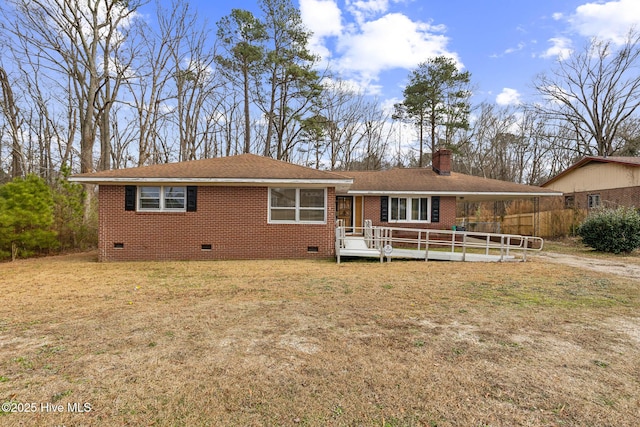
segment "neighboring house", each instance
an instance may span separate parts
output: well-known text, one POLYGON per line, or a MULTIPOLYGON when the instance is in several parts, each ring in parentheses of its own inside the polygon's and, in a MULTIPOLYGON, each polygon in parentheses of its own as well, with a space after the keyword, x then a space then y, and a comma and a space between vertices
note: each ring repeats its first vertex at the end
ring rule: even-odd
POLYGON ((570 167, 542 185, 542 187, 564 193, 564 203, 566 208, 589 209, 601 207, 615 207, 619 206, 640 207, 640 157, 585 157, 570 167))
POLYGON ((471 201, 556 196, 560 193, 535 187, 469 176, 450 172, 451 151, 443 150, 434 154, 433 169, 396 169, 374 172, 334 172, 322 171, 250 154, 76 175, 72 181, 98 185, 99 219, 99 261, 152 260, 190 260, 331 257, 335 255, 334 243, 336 219, 342 219, 348 227, 361 227, 364 219, 371 219, 375 225, 449 229, 455 224, 456 202, 460 200, 471 201))

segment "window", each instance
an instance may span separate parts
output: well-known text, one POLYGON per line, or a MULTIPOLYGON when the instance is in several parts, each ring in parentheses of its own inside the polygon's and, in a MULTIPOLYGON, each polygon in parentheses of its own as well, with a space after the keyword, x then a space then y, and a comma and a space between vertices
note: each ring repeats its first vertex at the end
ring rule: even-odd
POLYGON ((172 210, 185 210, 185 187, 164 187, 164 208, 172 210))
POLYGON ((429 198, 420 198, 390 197, 389 200, 390 221, 405 222, 429 222, 429 198))
POLYGON ((591 194, 589 195, 588 196, 588 208, 590 209, 594 209, 600 207, 601 203, 600 196, 600 194, 591 194))
POLYGON ((139 199, 138 208, 141 210, 160 210, 160 201, 161 187, 139 187, 139 199))
POLYGON ((565 196, 564 202, 565 206, 565 208, 569 209, 570 208, 574 208, 575 206, 575 197, 572 195, 567 195, 569 196, 565 196))
POLYGON ((296 223, 322 223, 326 222, 326 193, 325 189, 285 188, 271 188, 269 192, 269 222, 296 223))
POLYGON ((169 211, 184 212, 186 209, 186 187, 164 186, 142 186, 138 188, 138 211, 169 211))

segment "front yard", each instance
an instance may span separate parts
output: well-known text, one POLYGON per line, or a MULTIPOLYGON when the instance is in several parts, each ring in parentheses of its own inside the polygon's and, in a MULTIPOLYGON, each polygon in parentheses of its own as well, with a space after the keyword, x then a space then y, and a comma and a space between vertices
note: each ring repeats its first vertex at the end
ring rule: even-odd
POLYGON ((522 263, 379 262, 281 261, 172 262, 160 263, 95 263, 95 254, 80 254, 0 264, 0 287, 3 296, 0 314, 0 402, 7 403, 0 414, 0 425, 73 425, 192 426, 245 425, 484 426, 640 426, 640 281, 534 260, 522 263))

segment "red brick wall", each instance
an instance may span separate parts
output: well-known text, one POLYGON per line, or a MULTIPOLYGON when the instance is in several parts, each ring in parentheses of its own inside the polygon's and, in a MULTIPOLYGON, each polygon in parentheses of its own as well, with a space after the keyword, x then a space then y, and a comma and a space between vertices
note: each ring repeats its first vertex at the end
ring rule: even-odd
POLYGON ((452 151, 448 149, 440 149, 432 154, 432 167, 434 171, 440 175, 450 175, 451 171, 451 163, 452 151))
POLYGON ((198 187, 197 211, 174 213, 124 211, 124 186, 104 186, 99 187, 99 261, 157 260, 192 260, 330 257, 334 256, 335 192, 333 188, 327 190, 327 224, 268 224, 268 187, 198 187), (212 250, 204 251, 200 248, 204 244, 212 244, 212 250), (125 246, 121 249, 113 248, 115 243, 121 243, 125 246), (308 252, 310 246, 318 247, 318 252, 308 252))
POLYGON ((379 196, 364 196, 364 219, 371 219, 374 226, 381 226, 407 228, 438 229, 446 229, 450 230, 456 223, 456 201, 455 197, 440 197, 440 221, 436 223, 422 223, 390 222, 380 223, 380 213, 381 201, 379 196))
POLYGON ((606 207, 613 207, 624 206, 640 208, 640 186, 636 187, 630 187, 614 189, 610 189, 587 192, 565 193, 564 196, 574 196, 575 207, 582 209, 588 209, 588 195, 593 194, 600 194, 601 206, 606 207))

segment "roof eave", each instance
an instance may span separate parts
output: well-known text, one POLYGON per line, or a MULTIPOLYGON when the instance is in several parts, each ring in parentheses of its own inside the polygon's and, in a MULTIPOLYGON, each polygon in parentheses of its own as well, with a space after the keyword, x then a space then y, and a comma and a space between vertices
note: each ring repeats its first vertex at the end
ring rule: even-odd
POLYGON ((213 185, 238 185, 261 186, 284 185, 310 185, 333 186, 347 186, 353 183, 353 179, 335 179, 269 178, 175 178, 164 177, 162 178, 140 177, 88 177, 77 176, 75 177, 70 177, 68 181, 88 184, 107 185, 125 185, 130 184, 134 185, 147 184, 190 184, 213 185))
POLYGON ((510 197, 518 198, 525 197, 531 197, 562 196, 563 192, 510 192, 500 191, 496 192, 486 191, 477 191, 473 192, 461 191, 392 191, 370 190, 349 190, 347 194, 354 195, 409 195, 432 196, 451 196, 460 197, 483 196, 510 197))
POLYGON ((636 167, 640 167, 639 163, 617 159, 612 159, 605 157, 588 156, 581 159, 563 171, 559 173, 539 186, 545 187, 570 173, 574 170, 584 166, 590 163, 612 163, 621 165, 626 166, 636 167))

